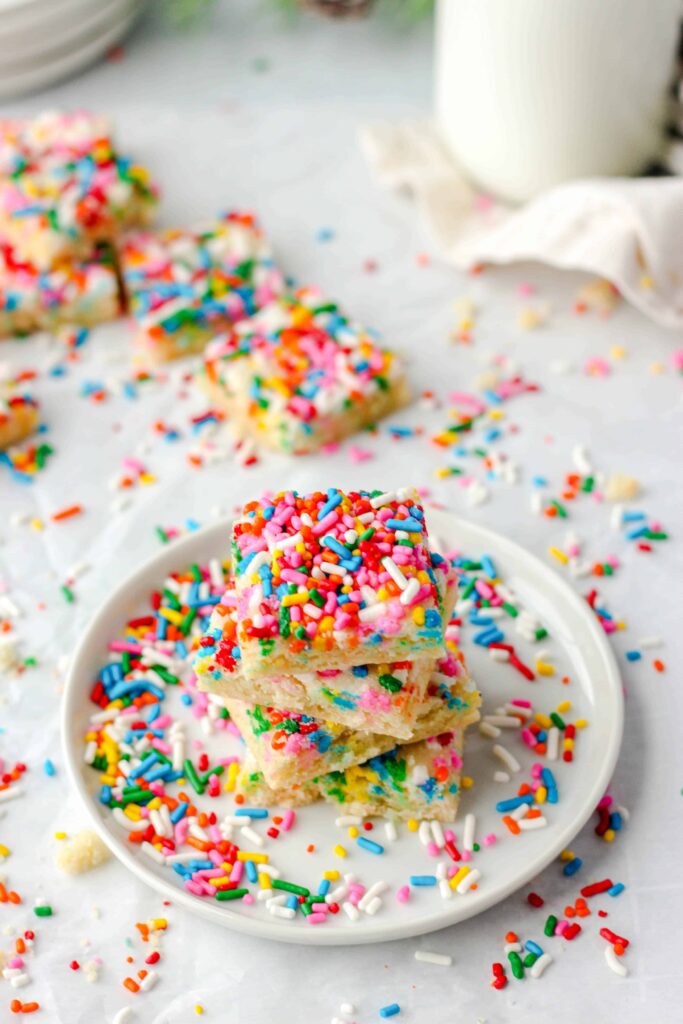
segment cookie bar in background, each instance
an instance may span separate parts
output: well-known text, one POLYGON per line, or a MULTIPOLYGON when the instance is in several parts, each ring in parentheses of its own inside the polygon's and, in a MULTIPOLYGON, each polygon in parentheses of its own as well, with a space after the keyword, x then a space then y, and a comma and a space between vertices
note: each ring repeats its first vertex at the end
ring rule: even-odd
POLYGON ((410 397, 401 362, 391 351, 381 348, 374 335, 344 315, 335 303, 325 301, 315 290, 303 289, 277 300, 209 345, 198 380, 214 404, 228 415, 230 424, 238 436, 251 438, 266 449, 302 455, 349 436, 406 404, 410 397))
POLYGON ((152 365, 202 351, 211 338, 253 313, 283 291, 286 280, 273 261, 268 243, 256 219, 249 213, 230 212, 214 221, 188 229, 173 228, 158 233, 138 232, 128 235, 120 249, 121 273, 130 311, 136 322, 135 350, 138 363, 152 365))

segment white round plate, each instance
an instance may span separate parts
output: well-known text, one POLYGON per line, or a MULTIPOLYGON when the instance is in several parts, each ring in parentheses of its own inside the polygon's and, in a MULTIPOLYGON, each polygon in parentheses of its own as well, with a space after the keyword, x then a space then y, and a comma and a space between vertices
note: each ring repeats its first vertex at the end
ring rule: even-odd
MULTIPOLYGON (((199 915, 242 932, 271 939, 312 944, 355 944, 403 938, 444 928, 482 912, 526 884, 564 850, 591 815, 610 782, 622 737, 623 699, 618 667, 602 630, 587 604, 552 570, 510 540, 477 525, 442 512, 429 511, 430 532, 445 550, 457 549, 471 559, 488 553, 507 586, 515 591, 522 606, 535 613, 551 635, 542 642, 557 673, 529 683, 510 666, 492 661, 485 650, 468 641, 476 627, 466 626, 463 635, 469 666, 484 695, 484 712, 517 697, 532 700, 536 711, 551 712, 562 699, 573 702, 569 719, 586 718, 590 725, 577 733, 574 763, 549 762, 557 781, 560 802, 543 808, 549 826, 511 837, 494 808, 497 801, 516 795, 519 782, 528 780, 530 765, 537 759, 509 729, 500 739, 522 763, 522 771, 505 784, 493 782, 493 772, 503 766, 491 754, 491 743, 473 727, 468 731, 465 752, 465 773, 474 778, 474 786, 464 792, 454 832, 460 842, 465 812, 476 814, 476 839, 494 831, 498 841, 474 854, 473 862, 482 874, 475 891, 443 901, 437 887, 411 889, 409 902, 399 904, 394 893, 414 874, 433 874, 437 863, 404 824, 395 842, 386 842, 381 820, 370 835, 386 847, 381 857, 358 847, 335 822, 338 809, 321 802, 297 811, 295 827, 264 847, 284 878, 315 890, 325 870, 352 871, 365 886, 384 879, 391 887, 377 916, 362 915, 354 924, 341 912, 322 926, 310 927, 300 914, 293 922, 272 917, 261 902, 250 906, 196 898, 183 889, 176 873, 152 861, 126 839, 125 834, 98 800, 99 774, 83 762, 83 738, 92 708, 88 696, 99 668, 106 662, 106 642, 119 636, 126 621, 148 608, 149 595, 169 573, 227 554, 230 523, 224 522, 202 529, 163 549, 116 589, 89 625, 74 656, 63 702, 62 730, 65 759, 72 780, 104 841, 127 868, 170 900, 199 915), (332 851, 341 842, 350 852, 342 861, 332 851), (569 686, 560 682, 563 675, 571 677, 569 686), (309 843, 315 844, 315 853, 305 852, 309 843)), ((224 731, 208 738, 196 728, 211 758, 239 752, 240 742, 224 731)), ((170 686, 170 712, 184 717, 189 735, 194 720, 170 686)), ((509 628, 505 630, 521 656, 533 663, 534 649, 509 628)), ((205 809, 227 814, 232 806, 229 794, 199 805, 205 809)), ((256 821, 252 826, 263 833, 266 828, 256 821)))

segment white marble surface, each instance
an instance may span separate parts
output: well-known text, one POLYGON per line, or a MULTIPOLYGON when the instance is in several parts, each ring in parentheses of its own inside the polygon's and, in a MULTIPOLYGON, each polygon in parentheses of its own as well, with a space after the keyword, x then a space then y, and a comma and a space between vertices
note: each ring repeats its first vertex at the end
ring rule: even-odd
MULTIPOLYGON (((623 306, 606 322, 571 312, 579 279, 539 268, 514 268, 465 279, 437 261, 419 268, 415 255, 429 249, 409 206, 374 186, 356 146, 357 126, 374 117, 423 113, 429 106, 431 49, 427 25, 406 36, 378 22, 336 26, 309 19, 293 32, 260 6, 232 1, 220 6, 211 25, 179 37, 150 17, 127 43, 124 62, 103 64, 71 83, 13 105, 17 112, 83 104, 112 113, 127 146, 154 169, 164 188, 163 220, 186 222, 230 205, 258 210, 284 266, 301 281, 315 281, 408 354, 415 391, 469 388, 493 355, 504 353, 543 391, 509 405, 508 418, 520 428, 499 447, 523 467, 519 485, 492 483, 490 501, 470 513, 546 558, 548 545, 564 540, 565 527, 529 513, 530 477, 542 473, 558 488, 576 442, 586 444, 599 470, 631 472, 646 489, 639 504, 670 529, 674 538, 650 556, 637 553, 610 529, 607 509, 587 499, 572 508, 571 524, 585 540, 588 557, 621 556, 624 566, 601 589, 609 606, 629 627, 615 642, 628 695, 625 742, 612 789, 632 820, 611 848, 586 829, 573 845, 586 864, 585 877, 621 879, 628 889, 611 907, 609 925, 631 938, 628 979, 619 979, 606 967, 596 921, 561 955, 539 982, 510 983, 502 994, 489 988, 490 964, 501 957, 504 932, 540 926, 521 893, 476 920, 426 938, 375 947, 303 950, 240 938, 171 908, 160 982, 150 994, 129 998, 137 1020, 157 1024, 195 1020, 295 1024, 332 1020, 344 1000, 356 1004, 358 1024, 377 1021, 379 1007, 394 1000, 402 1005, 401 1021, 462 1022, 617 1020, 626 1024, 679 1021, 683 987, 678 937, 683 901, 679 867, 681 843, 680 655, 674 631, 680 623, 681 412, 671 354, 681 341, 623 306), (480 310, 471 347, 451 343, 454 298, 465 294, 475 297, 480 310), (521 304, 552 304, 548 324, 530 334, 515 326, 521 304), (616 343, 628 351, 608 378, 587 377, 582 368, 587 357, 607 357, 616 343), (629 667, 622 652, 653 633, 669 641, 629 667), (417 947, 451 953, 455 964, 448 970, 414 962, 417 947), (537 285, 534 298, 520 301, 516 289, 521 281, 537 285), (661 676, 650 665, 656 653, 668 664, 661 676), (315 239, 323 226, 336 232, 326 244, 315 239), (552 372, 557 360, 571 365, 567 374, 552 372), (362 270, 366 259, 378 261, 375 274, 362 270), (257 58, 268 58, 268 70, 255 71, 257 58)), ((24 907, 3 906, 2 926, 31 927, 31 901, 42 892, 55 907, 55 918, 42 924, 31 984, 18 995, 44 1004, 38 1019, 73 1024, 109 1021, 125 1001, 127 938, 136 945, 134 922, 161 913, 159 899, 113 863, 73 882, 53 867, 54 831, 82 828, 85 816, 66 786, 58 744, 59 681, 55 669, 107 591, 158 546, 154 525, 181 525, 189 516, 205 523, 216 506, 227 509, 268 485, 416 483, 431 488, 432 498, 467 514, 465 492, 455 479, 438 481, 433 470, 445 460, 425 439, 446 422, 446 412, 409 408, 396 422, 425 428, 425 437, 393 442, 385 431, 360 441, 376 458, 358 467, 344 454, 293 461, 271 455, 247 470, 231 459, 199 470, 188 470, 189 419, 204 403, 178 383, 142 388, 135 402, 117 393, 128 371, 129 337, 124 323, 96 332, 63 378, 43 375, 60 357, 59 346, 45 338, 3 343, 0 357, 16 370, 31 366, 42 373, 35 385, 56 455, 32 487, 0 475, 0 575, 24 613, 17 627, 24 654, 37 656, 41 667, 2 682, 2 757, 29 763, 25 797, 8 805, 0 824, 0 840, 14 851, 1 870, 24 897, 24 907), (139 452, 158 482, 135 492, 129 509, 114 514, 108 483, 126 456, 139 452), (11 524, 14 515, 44 516, 75 500, 87 509, 80 519, 41 531, 11 524), (77 602, 66 606, 57 590, 69 567, 83 559, 91 568, 76 584, 77 602), (67 964, 96 954, 105 961, 99 982, 91 985, 67 964), (100 405, 78 394, 83 381, 108 382, 112 395, 100 405), (183 438, 169 445, 152 430, 159 418, 179 428, 183 438), (58 776, 48 780, 40 766, 52 756, 58 776)), ((577 889, 554 865, 533 886, 559 908, 577 889)), ((0 981, 0 1020, 9 1019, 10 986, 0 981)))

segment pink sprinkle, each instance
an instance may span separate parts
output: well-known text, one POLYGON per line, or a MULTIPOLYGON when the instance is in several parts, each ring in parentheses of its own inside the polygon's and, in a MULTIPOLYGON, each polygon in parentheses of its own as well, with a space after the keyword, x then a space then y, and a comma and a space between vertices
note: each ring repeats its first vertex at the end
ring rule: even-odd
POLYGON ((568 921, 563 919, 558 922, 556 926, 554 931, 555 935, 563 935, 569 925, 568 921))
POLYGON ((326 922, 327 918, 326 914, 322 913, 310 913, 306 919, 309 925, 315 925, 322 924, 326 922))
POLYGON ((493 833, 489 833, 483 837, 482 841, 484 846, 489 846, 493 845, 497 840, 497 836, 493 833))
POLYGON ((252 894, 248 892, 242 898, 241 902, 248 905, 252 905, 254 902, 254 898, 252 894))
POLYGON ((408 902, 410 895, 410 890, 409 886, 405 885, 397 889, 396 897, 399 902, 404 903, 408 902))
POLYGON ((609 794, 605 794, 598 803, 597 808, 599 809, 605 807, 609 807, 612 803, 612 796, 609 794))
POLYGON ((436 843, 430 840, 426 848, 428 855, 434 857, 439 856, 440 850, 436 843))
POLYGON ((288 831, 294 823, 295 819, 295 812, 290 809, 285 812, 282 817, 282 821, 280 827, 281 831, 288 831))
POLYGON ((463 862, 470 861, 472 858, 472 852, 467 850, 463 850, 461 854, 461 858, 463 862))
POLYGON ((525 708, 530 709, 532 708, 532 702, 528 700, 524 699, 514 699, 509 702, 516 706, 525 708))
POLYGON ((352 463, 359 463, 370 460, 374 458, 374 454, 373 452, 359 447, 355 445, 351 445, 348 450, 348 455, 352 463))

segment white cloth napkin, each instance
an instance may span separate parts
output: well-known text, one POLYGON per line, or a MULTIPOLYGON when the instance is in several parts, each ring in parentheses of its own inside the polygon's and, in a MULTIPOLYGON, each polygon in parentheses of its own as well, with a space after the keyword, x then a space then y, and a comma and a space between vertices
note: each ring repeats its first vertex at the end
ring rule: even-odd
POLYGON ((591 179, 558 186, 520 208, 511 208, 481 195, 463 176, 433 126, 424 122, 396 124, 384 123, 363 129, 361 140, 363 148, 382 185, 410 192, 446 259, 461 269, 482 263, 508 263, 521 260, 536 260, 562 268, 584 270, 608 279, 629 302, 655 321, 669 328, 683 328, 683 178, 591 179))

